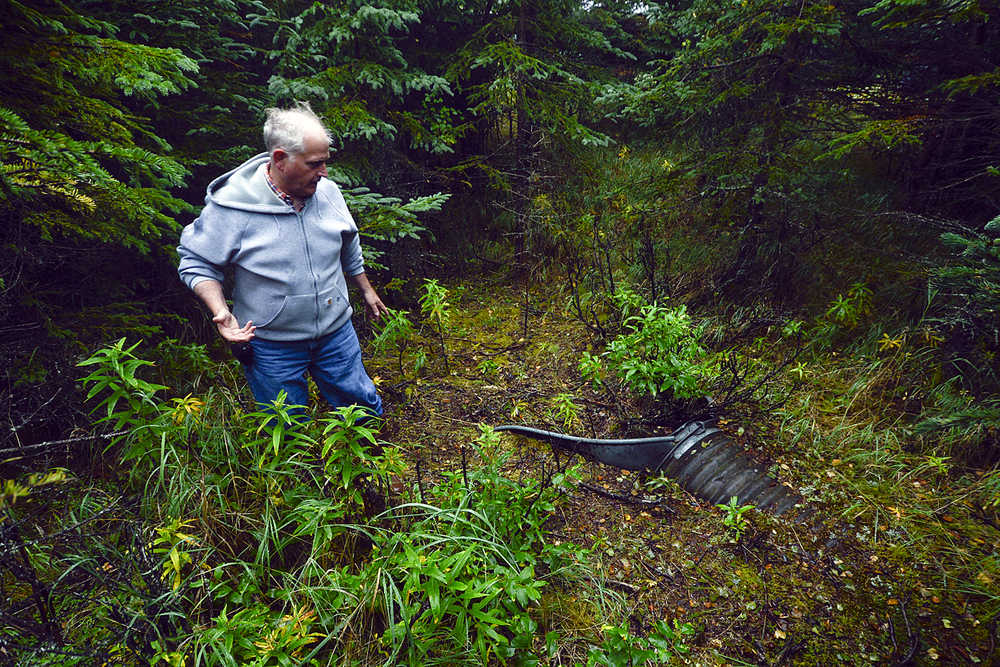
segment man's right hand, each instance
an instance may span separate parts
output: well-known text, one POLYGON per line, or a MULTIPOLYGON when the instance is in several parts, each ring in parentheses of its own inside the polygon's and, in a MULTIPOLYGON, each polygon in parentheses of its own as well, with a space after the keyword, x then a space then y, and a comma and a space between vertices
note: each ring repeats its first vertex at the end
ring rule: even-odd
POLYGON ((221 336, 227 341, 231 343, 236 343, 247 342, 254 338, 256 328, 250 320, 244 326, 240 327, 236 318, 230 311, 226 310, 215 315, 213 319, 221 336))

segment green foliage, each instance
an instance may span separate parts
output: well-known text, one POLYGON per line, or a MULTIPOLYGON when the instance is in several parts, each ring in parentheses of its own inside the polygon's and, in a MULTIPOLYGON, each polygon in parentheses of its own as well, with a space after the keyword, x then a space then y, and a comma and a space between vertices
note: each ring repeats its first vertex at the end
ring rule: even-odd
POLYGON ((625 332, 610 342, 604 355, 610 368, 634 393, 656 397, 661 394, 680 399, 707 396, 706 379, 711 378, 717 363, 714 356, 701 344, 700 339, 704 332, 704 326, 694 326, 684 305, 672 308, 650 305, 642 308, 640 315, 631 317, 625 321, 625 332))
POLYGON ((579 428, 581 421, 580 417, 582 408, 573 395, 568 393, 559 393, 553 399, 553 416, 554 420, 567 430, 572 431, 579 428))
POLYGON ((723 525, 728 529, 733 540, 738 542, 749 527, 749 522, 744 516, 748 511, 755 509, 755 505, 749 504, 739 506, 737 496, 731 496, 729 503, 716 505, 719 509, 723 510, 723 525))
POLYGON ((414 340, 416 333, 407 311, 389 309, 387 313, 380 319, 378 331, 373 341, 373 346, 377 354, 387 351, 390 347, 396 350, 400 375, 404 374, 403 363, 403 356, 406 349, 414 340))
POLYGON ((437 279, 425 279, 423 285, 424 292, 418 299, 422 314, 426 321, 431 322, 439 339, 442 358, 444 359, 446 370, 449 370, 447 352, 445 342, 445 337, 451 316, 451 305, 448 301, 448 289, 438 283, 437 279))
MULTIPOLYGON (((134 542, 96 539, 88 553, 82 543, 49 553, 33 551, 36 561, 58 567, 55 558, 74 560, 80 578, 121 569, 123 576, 98 587, 87 605, 119 605, 115 613, 126 618, 109 642, 150 657, 152 664, 325 664, 346 653, 384 664, 480 664, 530 658, 540 619, 536 609, 551 583, 581 577, 579 548, 547 539, 545 523, 577 476, 576 469, 515 481, 504 473, 511 461, 494 431, 485 426, 470 450, 480 463, 457 472, 446 472, 442 482, 423 491, 422 499, 385 510, 372 496, 403 470, 397 448, 378 444, 376 425, 360 407, 343 408, 307 422, 280 398, 266 410, 237 415, 218 392, 165 400, 160 395, 164 388, 139 377, 152 366, 134 355, 137 346, 120 341, 95 353, 80 365, 91 370, 82 381, 102 418, 129 429, 112 450, 130 463, 134 487, 142 490, 143 556, 126 565, 134 542)), ((83 628, 67 628, 66 646, 93 640, 83 628)), ((56 581, 48 590, 57 607, 73 603, 56 581)))
MULTIPOLYGON (((415 198, 405 203, 399 198, 385 196, 370 192, 367 188, 343 189, 345 200, 353 214, 361 221, 360 231, 362 235, 376 242, 395 243, 406 238, 417 239, 427 230, 417 222, 417 214, 440 210, 451 195, 438 193, 433 195, 415 198)), ((386 268, 377 262, 383 253, 369 244, 366 248, 366 263, 373 268, 386 268)))
POLYGON ((634 87, 618 98, 623 118, 651 129, 650 140, 660 143, 664 131, 681 140, 677 167, 699 185, 684 207, 701 211, 702 225, 736 244, 721 243, 715 262, 715 295, 776 299, 787 304, 813 300, 810 288, 820 283, 842 284, 878 275, 880 282, 904 282, 918 291, 920 266, 911 260, 934 255, 935 217, 960 218, 978 228, 990 204, 996 136, 979 121, 998 117, 992 85, 996 25, 976 3, 855 2, 807 5, 763 0, 736 3, 692 2, 655 11, 651 20, 678 40, 677 53, 637 73, 634 87), (956 45, 943 60, 940 48, 946 43, 956 45), (981 114, 976 121, 967 112, 974 107, 981 114), (895 54, 906 53, 905 65, 895 54))
POLYGON ((577 555, 571 547, 555 545, 545 538, 542 522, 554 508, 561 489, 572 482, 573 476, 558 474, 546 482, 529 478, 515 483, 501 472, 510 455, 498 450, 496 434, 485 428, 473 447, 483 465, 470 468, 466 474, 448 474, 444 483, 429 492, 436 504, 412 503, 395 508, 394 513, 410 522, 410 532, 388 531, 377 538, 379 549, 357 584, 376 595, 381 609, 390 626, 383 636, 391 661, 415 664, 505 661, 529 656, 538 623, 532 612, 549 581, 570 574, 577 555))
POLYGON ((82 366, 98 366, 82 380, 88 390, 87 401, 100 396, 100 402, 92 409, 95 413, 103 408, 107 412, 99 421, 113 421, 115 431, 124 427, 139 428, 146 426, 157 405, 156 393, 167 387, 149 382, 136 376, 140 368, 152 366, 152 362, 138 358, 132 353, 140 343, 125 347, 125 338, 121 338, 113 345, 102 349, 77 365, 82 366), (119 407, 122 400, 128 407, 119 407))
POLYGON ((664 620, 656 621, 653 630, 648 637, 638 637, 632 634, 626 623, 619 626, 607 626, 603 628, 604 638, 600 646, 591 648, 586 661, 587 667, 615 667, 623 665, 651 665, 674 664, 680 660, 684 660, 690 651, 684 640, 696 634, 694 626, 689 623, 681 623, 676 620, 670 623, 664 620))
POLYGON ((189 520, 183 521, 175 518, 168 521, 164 526, 156 528, 157 536, 152 543, 152 550, 154 554, 158 554, 162 557, 163 578, 170 581, 173 590, 177 590, 182 582, 182 575, 184 567, 192 562, 192 557, 186 547, 194 542, 194 537, 181 531, 188 528, 193 521, 189 520))
POLYGON ((603 385, 604 375, 604 367, 601 361, 601 356, 592 354, 590 351, 584 351, 578 363, 578 369, 581 375, 585 380, 589 381, 594 389, 597 389, 603 385))
POLYGON ((960 327, 973 336, 995 336, 997 329, 997 315, 1000 311, 1000 215, 985 225, 981 234, 969 229, 963 234, 951 232, 942 235, 942 242, 953 251, 953 262, 934 268, 931 273, 930 286, 943 303, 942 323, 948 326, 960 327))
MULTIPOLYGON (((324 633, 311 631, 315 625, 316 613, 305 607, 294 608, 287 614, 276 614, 264 604, 244 607, 230 615, 226 607, 213 619, 213 625, 205 629, 194 656, 194 664, 217 664, 230 666, 250 664, 261 667, 281 666, 318 663, 302 663, 305 652, 324 637, 324 633)), ((171 652, 161 658, 170 665, 174 659, 185 665, 185 654, 181 652, 171 652)))
POLYGON ((499 362, 489 358, 481 360, 477 365, 475 369, 483 375, 489 377, 494 376, 501 368, 499 362))
POLYGON ((871 313, 872 290, 862 283, 854 283, 845 295, 841 293, 831 302, 822 317, 817 317, 814 326, 806 334, 809 344, 820 350, 827 350, 853 332, 871 313))
POLYGON ((0 162, 1 214, 9 223, 8 233, 21 224, 34 228, 45 242, 60 238, 101 240, 148 252, 151 240, 178 228, 170 215, 187 208, 167 190, 181 184, 187 172, 178 162, 148 149, 166 147, 149 140, 149 128, 126 107, 127 97, 149 100, 189 88, 196 63, 178 50, 149 47, 112 38, 116 28, 112 23, 82 15, 65 4, 42 2, 36 9, 16 2, 6 5, 4 23, 11 32, 0 53, 6 64, 0 83, 4 106, 0 108, 0 136, 4 137, 0 162))
MULTIPOLYGON (((349 410, 303 422, 296 405, 245 414, 204 381, 217 368, 183 322, 157 315, 182 294, 165 253, 207 178, 255 151, 262 108, 307 98, 332 126, 338 155, 335 173, 347 198, 365 235, 371 268, 421 271, 426 252, 394 257, 436 237, 435 253, 457 268, 472 253, 538 275, 526 250, 558 261, 571 312, 602 339, 603 353, 585 353, 578 369, 596 390, 615 383, 659 400, 704 397, 727 363, 758 383, 765 354, 716 355, 684 309, 654 304, 740 305, 745 314, 766 303, 789 345, 801 334, 814 354, 789 372, 812 390, 829 379, 830 349, 853 364, 841 399, 818 397, 816 422, 788 427, 807 452, 789 462, 843 459, 855 466, 845 513, 894 549, 919 550, 940 512, 929 503, 913 502, 914 519, 885 508, 904 486, 961 480, 960 499, 996 522, 998 409, 996 364, 1000 271, 995 214, 999 22, 986 3, 860 0, 837 4, 778 1, 589 4, 263 3, 252 0, 87 3, 41 0, 5 4, 0 116, 0 293, 9 432, 16 445, 82 414, 61 382, 72 355, 118 339, 83 362, 94 418, 123 434, 101 455, 79 456, 112 475, 116 458, 128 464, 131 496, 94 486, 75 502, 52 503, 54 517, 23 545, 44 596, 4 585, 15 606, 65 619, 26 661, 36 661, 59 633, 109 662, 308 664, 312 662, 531 662, 530 638, 546 629, 536 606, 570 570, 539 527, 557 500, 548 479, 514 483, 504 475, 489 433, 474 449, 484 462, 425 491, 427 496, 377 518, 372 493, 402 469, 397 449, 377 445, 376 425, 349 410), (154 368, 120 337, 138 332, 166 358, 154 368)), ((995 561, 985 547, 968 558, 941 526, 932 570, 988 620, 996 618, 995 561)), ((684 641, 676 624, 644 639, 613 625, 587 663, 610 664, 661 660, 652 637, 684 641)), ((410 349, 417 335, 405 311, 393 311, 380 327, 375 348, 396 351, 401 375, 407 350, 418 372, 431 349, 410 349)), ((419 303, 448 365, 449 291, 430 280, 419 303)), ((42 506, 47 488, 22 475, 4 483, 3 508, 16 517, 42 506)), ((583 414, 578 398, 562 392, 549 404, 552 419, 572 428, 583 414)), ((737 540, 745 506, 723 505, 737 540)), ((485 359, 477 372, 495 376, 496 365, 485 359)))
POLYGON ((424 292, 419 299, 422 315, 433 323, 442 334, 449 324, 451 315, 450 304, 447 300, 449 291, 435 279, 425 279, 423 286, 424 292))
POLYGON ((840 325, 850 328, 856 327, 861 317, 870 313, 870 302, 872 291, 862 284, 856 284, 851 286, 846 297, 839 294, 826 313, 826 318, 840 325))
POLYGON ((974 462, 981 457, 981 450, 987 458, 1000 437, 1000 396, 995 394, 978 396, 963 387, 963 376, 956 376, 931 387, 919 418, 913 426, 914 432, 923 437, 934 452, 947 452, 953 456, 959 456, 968 461, 974 462))
POLYGON ((11 479, 0 479, 0 511, 16 504, 20 499, 29 497, 35 488, 53 484, 65 482, 68 478, 68 471, 62 468, 57 468, 44 473, 31 473, 21 482, 11 479))

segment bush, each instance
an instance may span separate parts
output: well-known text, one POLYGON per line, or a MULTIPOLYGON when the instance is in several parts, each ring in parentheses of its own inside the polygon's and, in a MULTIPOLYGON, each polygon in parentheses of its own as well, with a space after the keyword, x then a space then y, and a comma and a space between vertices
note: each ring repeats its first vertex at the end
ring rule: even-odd
POLYGON ((642 307, 640 314, 625 319, 625 332, 614 339, 608 346, 604 355, 610 369, 636 394, 657 397, 664 393, 669 397, 683 399, 704 397, 708 395, 706 380, 712 377, 717 367, 717 358, 699 342, 705 327, 694 327, 685 306, 666 308, 655 305, 642 307))

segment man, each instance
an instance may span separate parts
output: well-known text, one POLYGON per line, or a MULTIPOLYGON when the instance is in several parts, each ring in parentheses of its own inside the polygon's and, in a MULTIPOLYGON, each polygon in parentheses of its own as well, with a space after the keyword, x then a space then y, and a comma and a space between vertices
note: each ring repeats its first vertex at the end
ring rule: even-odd
POLYGON ((382 415, 382 402, 362 363, 359 343, 351 322, 351 312, 345 275, 359 288, 369 314, 378 320, 387 310, 365 275, 358 230, 338 187, 327 178, 330 137, 319 118, 302 102, 292 109, 268 109, 263 134, 267 150, 210 183, 201 215, 183 230, 179 248, 179 276, 208 307, 221 336, 230 343, 243 346, 243 368, 257 403, 269 404, 285 389, 289 405, 305 405, 308 397, 305 373, 309 371, 325 400, 333 407, 356 404, 382 415), (229 310, 222 290, 223 268, 234 267, 233 311, 229 310))

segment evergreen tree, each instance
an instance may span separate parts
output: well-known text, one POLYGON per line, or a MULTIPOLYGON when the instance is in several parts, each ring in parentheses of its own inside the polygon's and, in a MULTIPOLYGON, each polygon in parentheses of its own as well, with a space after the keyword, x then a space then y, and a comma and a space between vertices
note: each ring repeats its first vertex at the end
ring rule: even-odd
POLYGON ((883 249, 880 270, 896 271, 905 251, 932 252, 938 229, 916 229, 907 214, 873 218, 873 209, 955 217, 977 227, 994 215, 991 191, 997 182, 988 169, 996 150, 998 36, 996 10, 977 3, 893 2, 808 3, 761 0, 721 3, 696 0, 676 9, 652 15, 678 34, 682 45, 675 57, 657 62, 655 71, 637 77, 637 91, 626 104, 627 117, 659 134, 685 137, 689 172, 698 184, 704 206, 716 217, 717 229, 737 238, 729 270, 720 276, 723 285, 737 292, 778 287, 787 298, 817 267, 806 257, 818 247, 834 255, 845 254, 844 247, 871 256, 871 248, 883 249), (896 218, 902 225, 874 224, 896 218))
MULTIPOLYGON (((183 185, 186 169, 167 154, 171 148, 130 105, 144 105, 188 88, 198 65, 176 49, 152 47, 118 38, 118 26, 88 14, 78 6, 54 0, 27 3, 11 2, 0 8, 5 34, 0 53, 4 66, 0 72, 0 231, 4 251, 0 266, 0 316, 3 320, 3 365, 10 404, 3 407, 17 430, 40 418, 37 408, 62 390, 56 376, 67 363, 65 347, 84 339, 103 338, 125 312, 139 316, 132 324, 149 323, 144 311, 132 303, 106 311, 109 304, 125 300, 147 281, 150 270, 136 271, 143 254, 172 241, 178 227, 172 216, 187 206, 169 191, 183 185)), ((68 391, 48 412, 67 410, 68 391)))

